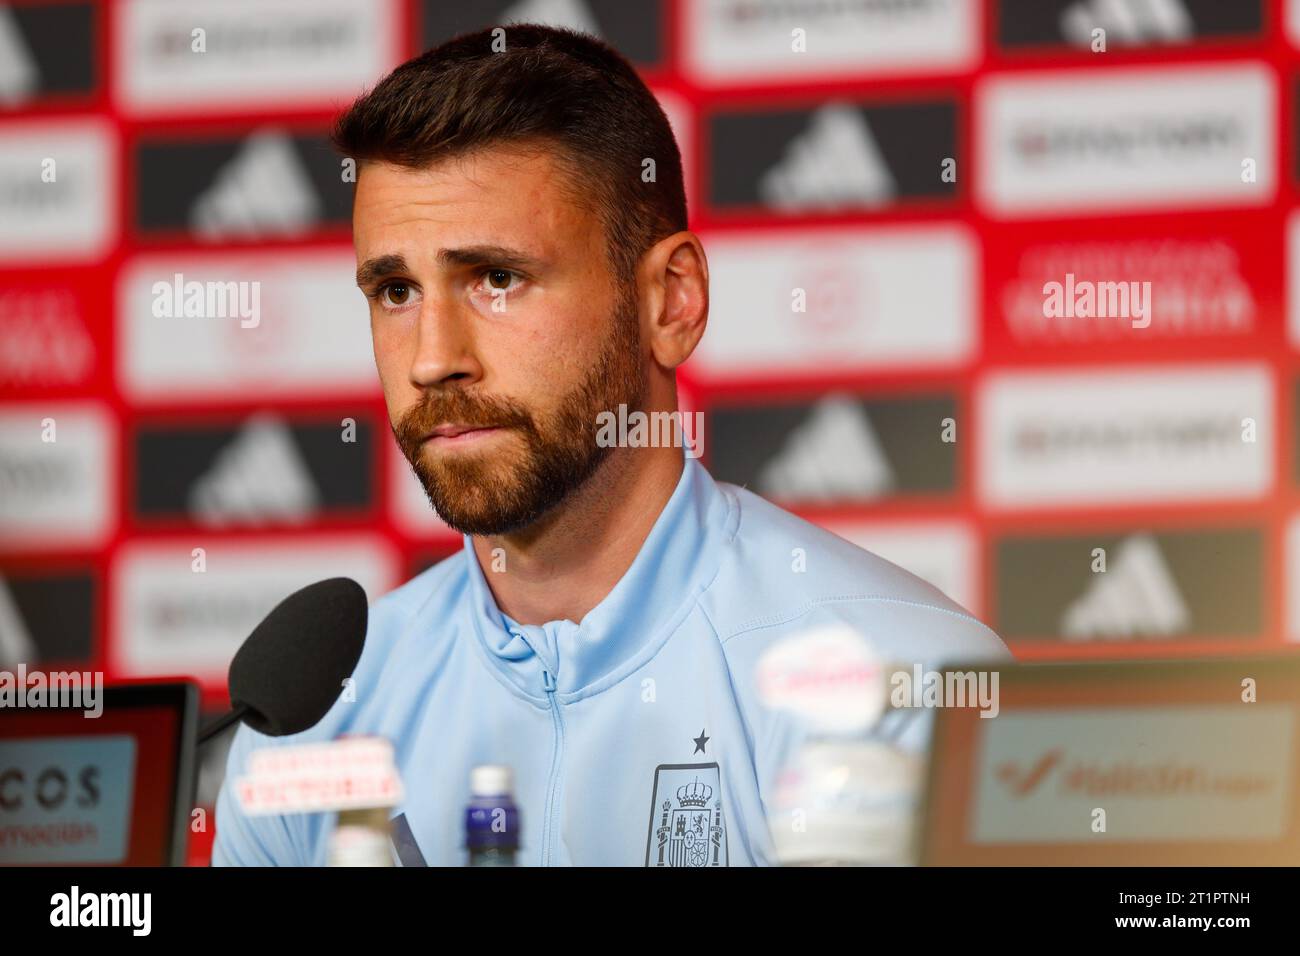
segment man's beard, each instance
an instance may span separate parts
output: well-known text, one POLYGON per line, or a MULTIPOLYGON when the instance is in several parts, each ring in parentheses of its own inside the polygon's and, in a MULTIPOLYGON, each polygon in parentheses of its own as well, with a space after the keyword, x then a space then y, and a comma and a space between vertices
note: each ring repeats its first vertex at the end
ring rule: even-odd
POLYGON ((614 332, 584 380, 561 400, 556 411, 539 421, 520 403, 509 399, 478 395, 453 388, 426 392, 423 402, 406 412, 392 431, 436 512, 454 531, 477 536, 506 534, 529 526, 585 483, 612 451, 596 442, 598 415, 625 403, 629 412, 639 410, 646 396, 646 372, 641 358, 634 299, 624 290, 614 322, 614 332), (442 456, 423 456, 423 440, 440 424, 509 429, 525 444, 521 453, 507 447, 494 453, 452 452, 442 456))

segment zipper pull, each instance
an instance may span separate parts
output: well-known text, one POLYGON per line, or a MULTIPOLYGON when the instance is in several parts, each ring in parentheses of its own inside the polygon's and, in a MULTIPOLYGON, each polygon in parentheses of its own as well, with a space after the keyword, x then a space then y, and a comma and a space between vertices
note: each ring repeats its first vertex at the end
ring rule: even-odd
POLYGON ((551 674, 549 670, 543 669, 543 679, 544 691, 548 694, 554 693, 556 689, 557 685, 555 678, 551 674))

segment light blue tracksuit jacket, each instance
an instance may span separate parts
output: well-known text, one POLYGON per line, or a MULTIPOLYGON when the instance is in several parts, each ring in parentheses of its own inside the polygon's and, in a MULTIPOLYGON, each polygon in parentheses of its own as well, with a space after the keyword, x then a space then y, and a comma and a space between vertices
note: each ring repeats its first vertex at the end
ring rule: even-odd
MULTIPOLYGON (((688 458, 678 485, 626 575, 578 625, 565 619, 538 626, 519 626, 498 610, 470 545, 372 604, 365 650, 355 673, 355 700, 340 699, 316 727, 297 735, 273 739, 241 726, 232 745, 217 811, 213 865, 324 865, 334 814, 246 816, 230 789, 255 748, 329 740, 343 734, 380 735, 392 740, 405 791, 404 805, 394 809, 396 854, 404 865, 464 865, 464 815, 472 766, 501 763, 513 768, 522 835, 519 862, 528 865, 759 865, 776 863, 767 820, 775 779, 806 735, 798 720, 762 705, 755 690, 755 662, 773 642, 823 625, 848 623, 873 643, 883 661, 932 669, 946 662, 1011 657, 999 637, 932 586, 903 570, 735 486, 716 482, 698 462, 688 458), (681 841, 678 813, 706 825, 707 841, 681 841)), ((890 710, 880 727, 907 749, 924 749, 933 713, 890 710)))

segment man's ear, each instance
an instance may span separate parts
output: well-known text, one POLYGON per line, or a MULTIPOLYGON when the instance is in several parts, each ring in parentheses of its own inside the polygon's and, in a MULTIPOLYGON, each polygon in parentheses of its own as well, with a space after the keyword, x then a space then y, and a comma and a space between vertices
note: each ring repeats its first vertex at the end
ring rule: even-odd
POLYGON ((659 241, 642 256, 637 268, 643 336, 658 363, 668 369, 676 369, 692 354, 704 332, 707 320, 709 300, 708 266, 702 244, 692 231, 680 231, 659 241))

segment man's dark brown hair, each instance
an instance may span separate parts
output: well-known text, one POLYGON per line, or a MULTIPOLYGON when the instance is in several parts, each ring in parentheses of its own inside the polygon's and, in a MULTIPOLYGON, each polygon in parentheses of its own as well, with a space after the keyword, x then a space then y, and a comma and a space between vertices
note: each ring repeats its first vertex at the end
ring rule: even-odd
POLYGON ((680 154, 664 111, 624 57, 599 40, 579 32, 531 24, 504 26, 504 50, 493 52, 493 28, 461 35, 401 65, 351 105, 335 124, 332 137, 338 150, 360 163, 376 160, 414 169, 490 146, 510 144, 548 146, 567 175, 565 184, 575 200, 593 210, 602 220, 611 268, 618 282, 629 282, 642 253, 662 238, 687 228, 680 154), (644 160, 654 160, 655 182, 643 181, 644 160))

